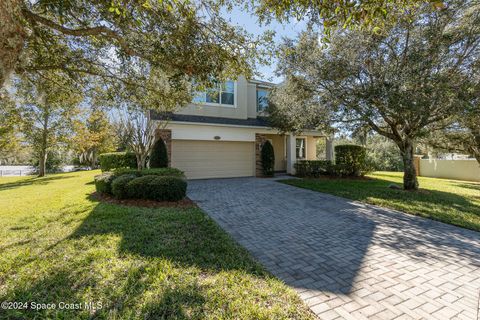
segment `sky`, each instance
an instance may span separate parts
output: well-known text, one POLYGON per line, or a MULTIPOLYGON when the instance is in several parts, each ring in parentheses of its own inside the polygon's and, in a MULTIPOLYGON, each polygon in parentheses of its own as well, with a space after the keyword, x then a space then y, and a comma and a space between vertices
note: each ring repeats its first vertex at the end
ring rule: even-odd
MULTIPOLYGON (((273 22, 266 26, 261 26, 258 22, 258 18, 245 11, 237 7, 231 12, 226 12, 225 17, 231 24, 241 26, 248 32, 255 35, 259 35, 268 30, 272 30, 276 32, 274 40, 276 44, 280 44, 283 37, 292 38, 296 38, 297 35, 306 28, 306 21, 297 21, 284 24, 280 24, 277 22, 273 22)), ((259 80, 264 80, 278 83, 283 80, 275 75, 276 63, 274 60, 271 66, 261 66, 257 69, 262 75, 259 80)))

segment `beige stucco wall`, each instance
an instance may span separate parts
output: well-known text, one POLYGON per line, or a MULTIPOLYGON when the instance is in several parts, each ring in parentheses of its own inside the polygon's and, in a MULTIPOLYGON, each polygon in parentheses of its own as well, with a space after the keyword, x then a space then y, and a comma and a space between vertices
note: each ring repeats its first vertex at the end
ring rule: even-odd
POLYGON ((248 82, 247 87, 247 114, 248 118, 256 118, 257 114, 256 106, 257 102, 256 101, 256 85, 248 82))
POLYGON ((286 166, 285 145, 285 136, 281 135, 266 135, 266 138, 271 140, 274 149, 275 161, 274 170, 277 171, 282 171, 286 170, 286 166))
POLYGON ((178 111, 177 114, 196 115, 202 116, 221 117, 232 118, 247 119, 247 87, 248 83, 245 77, 239 77, 235 82, 235 106, 208 105, 194 104, 189 104, 184 108, 178 111))
POLYGON ((452 179, 459 180, 476 181, 480 181, 480 167, 479 163, 475 160, 447 160, 425 159, 420 159, 420 176, 452 179))
POLYGON ((307 156, 307 160, 315 160, 317 159, 316 144, 316 138, 311 136, 307 136, 306 139, 306 143, 307 151, 306 149, 307 156))

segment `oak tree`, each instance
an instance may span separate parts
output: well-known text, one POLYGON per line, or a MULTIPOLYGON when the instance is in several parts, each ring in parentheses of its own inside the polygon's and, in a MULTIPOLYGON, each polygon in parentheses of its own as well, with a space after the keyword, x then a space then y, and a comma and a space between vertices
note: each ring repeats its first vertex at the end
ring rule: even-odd
MULTIPOLYGON (((375 132, 393 141, 399 149, 404 163, 404 189, 418 189, 418 184, 413 159, 415 141, 430 132, 443 129, 463 110, 462 95, 465 77, 471 76, 473 63, 478 60, 480 52, 480 6, 478 1, 450 1, 447 9, 435 10, 425 5, 412 20, 401 20, 382 34, 374 34, 357 30, 340 30, 331 35, 331 43, 326 47, 319 42, 319 34, 310 30, 302 34, 297 41, 286 41, 280 59, 279 71, 292 81, 303 86, 303 91, 311 93, 307 96, 311 103, 336 114, 336 120, 358 125, 367 125, 375 132)), ((314 117, 318 115, 305 112, 304 117, 314 117)))

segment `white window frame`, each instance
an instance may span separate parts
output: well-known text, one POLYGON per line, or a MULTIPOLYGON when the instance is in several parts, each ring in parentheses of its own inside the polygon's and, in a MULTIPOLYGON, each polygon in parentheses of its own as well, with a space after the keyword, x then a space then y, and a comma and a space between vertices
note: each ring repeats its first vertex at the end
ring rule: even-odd
POLYGON ((307 147, 307 137, 305 136, 299 136, 295 137, 295 158, 298 160, 307 160, 307 154, 308 156, 307 147), (296 152, 297 146, 297 139, 303 139, 304 141, 304 158, 298 158, 297 155, 297 150, 296 152))
MULTIPOLYGON (((234 93, 233 91, 234 97, 234 103, 233 105, 227 104, 218 103, 206 102, 196 102, 192 101, 192 104, 199 106, 207 106, 220 107, 233 108, 237 108, 237 82, 232 80, 226 80, 228 81, 232 81, 234 86, 234 93)), ((204 95, 206 101, 206 96, 207 92, 205 91, 200 93, 204 95)), ((221 95, 222 91, 220 89, 219 92, 219 98, 221 101, 221 95)), ((221 89, 221 84, 220 87, 221 89)))

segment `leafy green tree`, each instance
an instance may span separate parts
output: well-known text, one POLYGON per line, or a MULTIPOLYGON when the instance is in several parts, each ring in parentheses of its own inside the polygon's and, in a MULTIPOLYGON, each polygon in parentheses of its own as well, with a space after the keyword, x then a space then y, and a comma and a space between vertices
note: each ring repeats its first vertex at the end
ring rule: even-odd
POLYGON ((397 146, 389 139, 383 136, 376 134, 372 134, 367 137, 367 141, 366 145, 367 151, 367 159, 368 163, 374 170, 381 171, 403 171, 403 161, 401 155, 397 146))
POLYGON ((268 21, 276 19, 282 22, 289 21, 293 19, 300 20, 307 19, 314 24, 321 25, 327 36, 331 36, 331 31, 336 27, 367 30, 379 32, 396 22, 402 16, 409 15, 424 4, 429 4, 431 7, 439 10, 445 7, 444 1, 438 0, 387 0, 339 1, 331 0, 317 1, 295 0, 278 1, 276 0, 260 0, 254 3, 254 8, 261 21, 268 21))
POLYGON ((68 144, 69 140, 73 133, 73 121, 79 114, 79 104, 83 99, 83 95, 77 83, 61 74, 53 72, 41 73, 45 77, 25 78, 18 81, 16 94, 19 101, 23 125, 23 132, 28 141, 31 145, 38 160, 39 166, 39 176, 44 176, 46 173, 46 164, 49 151, 68 144))
POLYGON ((168 154, 166 146, 164 141, 160 138, 155 143, 151 152, 149 162, 149 166, 152 168, 161 168, 168 167, 168 154))
POLYGON ((74 130, 75 134, 71 141, 72 148, 76 151, 79 156, 81 163, 85 163, 93 167, 97 167, 98 154, 115 151, 115 143, 114 130, 105 111, 99 108, 93 108, 89 114, 85 121, 76 121, 74 124, 74 130))
POLYGON ((435 132, 429 135, 424 141, 428 145, 439 151, 444 151, 468 154, 474 157, 480 164, 480 61, 476 61, 473 73, 462 81, 463 85, 461 97, 462 107, 457 114, 454 122, 439 132, 435 132))
MULTIPOLYGON (((232 26, 220 15, 224 7, 231 5, 230 1, 203 0, 199 1, 153 0, 132 1, 42 0, 37 1, 17 0, 5 0, 0 3, 0 88, 11 73, 21 74, 49 70, 61 70, 70 75, 87 74, 101 77, 106 84, 119 82, 131 86, 146 86, 144 74, 135 74, 135 65, 140 62, 153 69, 161 70, 169 87, 181 90, 183 80, 194 80, 198 83, 209 83, 212 78, 233 77, 239 74, 252 75, 253 66, 261 59, 260 52, 271 37, 268 33, 255 39, 240 28, 232 26)), ((153 93, 157 92, 157 88, 153 86, 148 88, 153 93)), ((158 97, 169 98, 160 90, 158 97)))
POLYGON ((143 170, 145 167, 147 158, 151 151, 155 143, 155 132, 156 126, 155 122, 149 120, 146 114, 142 109, 129 106, 129 108, 122 109, 117 116, 117 124, 115 127, 117 130, 116 134, 119 136, 121 141, 125 141, 129 150, 131 150, 136 154, 138 170, 143 170))
MULTIPOLYGON (((288 81, 294 81, 306 87, 303 91, 312 93, 307 97, 312 104, 334 113, 338 116, 335 120, 354 125, 367 125, 375 132, 393 141, 401 151, 404 167, 404 188, 409 190, 419 188, 413 161, 414 144, 416 140, 430 132, 444 128, 463 108, 461 93, 464 78, 472 73, 472 65, 479 59, 480 23, 480 6, 472 1, 450 1, 448 9, 438 11, 427 6, 410 21, 400 21, 381 36, 359 31, 339 31, 332 35, 331 44, 326 47, 318 43, 318 34, 310 31, 301 35, 297 42, 287 41, 282 49, 279 71, 287 76, 288 81)), ((319 115, 305 112, 304 117, 315 117, 319 115)))

